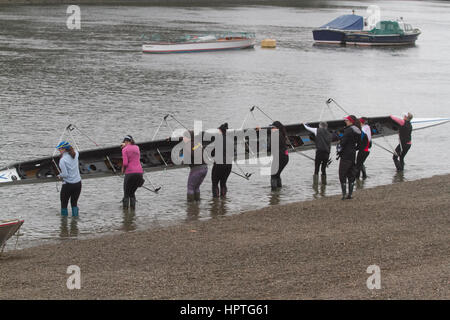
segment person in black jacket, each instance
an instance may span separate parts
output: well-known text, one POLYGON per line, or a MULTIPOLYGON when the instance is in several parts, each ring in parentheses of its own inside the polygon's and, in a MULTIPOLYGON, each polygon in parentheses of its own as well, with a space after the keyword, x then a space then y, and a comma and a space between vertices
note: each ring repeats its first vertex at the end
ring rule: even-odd
MULTIPOLYGON (((273 130, 278 130, 279 132, 278 139, 279 137, 278 164, 278 170, 274 173, 274 168, 272 168, 271 185, 272 191, 282 187, 282 183, 280 175, 283 170, 289 161, 289 156, 287 148, 287 133, 285 128, 283 124, 279 121, 272 122, 273 130)), ((272 162, 272 167, 276 165, 275 161, 272 162)), ((272 150, 275 151, 277 150, 272 150)))
POLYGON ((412 132, 412 126, 410 121, 412 120, 413 116, 411 113, 403 113, 403 119, 400 119, 394 116, 390 116, 396 123, 400 125, 399 132, 399 138, 400 142, 395 150, 396 154, 393 156, 393 160, 396 167, 397 171, 404 171, 404 159, 410 148, 411 148, 412 142, 411 136, 412 132))
MULTIPOLYGON (((212 185, 212 192, 214 198, 221 197, 225 197, 227 192, 227 188, 226 183, 229 176, 232 170, 232 164, 230 158, 227 162, 226 151, 226 132, 228 129, 228 123, 224 123, 218 128, 223 138, 222 143, 222 147, 223 153, 222 159, 215 159, 213 166, 211 175, 212 185), (220 189, 218 188, 220 184, 220 189)), ((212 156, 215 156, 217 154, 214 149, 212 156)))
POLYGON ((356 150, 358 150, 361 136, 361 125, 358 119, 355 116, 351 115, 344 118, 346 128, 345 126, 344 132, 338 147, 338 154, 340 158, 339 171, 339 176, 342 192, 342 200, 347 199, 352 199, 352 195, 355 181, 355 162, 356 150), (348 193, 347 197, 346 187, 347 179, 349 184, 348 193))

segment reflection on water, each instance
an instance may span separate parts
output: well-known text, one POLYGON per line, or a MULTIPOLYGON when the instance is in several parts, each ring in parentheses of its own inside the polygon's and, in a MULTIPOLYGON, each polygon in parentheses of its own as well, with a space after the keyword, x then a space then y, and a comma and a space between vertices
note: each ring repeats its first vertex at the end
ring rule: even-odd
POLYGON ((313 199, 317 199, 326 195, 326 188, 327 184, 326 177, 322 177, 322 179, 320 183, 316 180, 313 177, 313 183, 312 187, 314 191, 313 197, 315 198, 313 199))
POLYGON ((281 189, 279 189, 277 190, 271 191, 269 205, 278 205, 280 203, 280 199, 281 189))
POLYGON ((210 216, 213 218, 226 215, 228 210, 227 205, 227 198, 212 198, 211 202, 210 203, 210 216))
POLYGON ((397 171, 393 177, 392 182, 394 183, 398 183, 406 181, 403 170, 398 172, 397 171))
POLYGON ((79 233, 78 224, 78 219, 80 218, 74 217, 61 216, 60 233, 60 238, 74 238, 78 237, 79 233), (69 218, 70 220, 70 225, 69 222, 69 218))
POLYGON ((200 201, 188 201, 187 203, 186 216, 186 220, 187 222, 194 221, 199 219, 200 211, 200 201))
POLYGON ((135 219, 136 215, 135 213, 135 209, 131 208, 123 208, 123 213, 122 230, 125 231, 132 231, 136 230, 136 226, 135 219))

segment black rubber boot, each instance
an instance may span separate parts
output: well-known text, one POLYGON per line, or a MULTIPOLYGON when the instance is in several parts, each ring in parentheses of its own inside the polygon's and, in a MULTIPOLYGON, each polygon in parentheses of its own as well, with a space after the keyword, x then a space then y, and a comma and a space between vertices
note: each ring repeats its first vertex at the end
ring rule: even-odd
POLYGON ((346 183, 341 183, 342 197, 342 199, 340 200, 345 200, 346 198, 346 188, 347 190, 346 186, 346 183))
POLYGON ((220 197, 219 196, 219 188, 217 186, 213 186, 212 189, 212 193, 214 198, 220 197))
POLYGON ((189 202, 193 202, 195 199, 194 194, 187 194, 187 201, 189 202))
POLYGON ((199 201, 200 201, 200 192, 196 192, 195 194, 194 192, 194 200, 199 201))
POLYGON ((352 199, 352 192, 353 194, 354 184, 356 183, 352 182, 349 182, 349 190, 348 194, 347 199, 352 199))
POLYGON ((226 197, 227 192, 227 188, 226 186, 222 186, 220 190, 220 196, 222 197, 226 197))
POLYGON ((396 167, 397 171, 402 171, 400 163, 398 160, 398 159, 395 155, 393 158, 394 163, 396 167))
POLYGON ((123 206, 124 209, 128 209, 130 200, 130 198, 126 197, 125 196, 122 200, 123 206))
POLYGON ((327 183, 327 176, 324 174, 322 174, 321 177, 321 181, 322 185, 326 185, 327 183))
POLYGON ((362 174, 362 178, 363 180, 367 179, 366 169, 367 168, 363 165, 361 169, 362 174))
POLYGON ((399 165, 400 169, 399 171, 403 171, 404 170, 404 166, 405 164, 403 160, 402 159, 399 161, 399 165))
POLYGON ((130 207, 131 209, 135 209, 136 205, 136 199, 135 197, 131 197, 130 200, 130 207))
POLYGON ((271 180, 271 188, 272 190, 276 190, 278 186, 278 183, 277 178, 272 177, 271 180))
POLYGON ((277 181, 277 187, 280 188, 282 187, 282 182, 281 178, 278 178, 277 181))
POLYGON ((318 185, 318 181, 319 179, 318 174, 314 174, 313 177, 313 186, 317 186, 318 185))

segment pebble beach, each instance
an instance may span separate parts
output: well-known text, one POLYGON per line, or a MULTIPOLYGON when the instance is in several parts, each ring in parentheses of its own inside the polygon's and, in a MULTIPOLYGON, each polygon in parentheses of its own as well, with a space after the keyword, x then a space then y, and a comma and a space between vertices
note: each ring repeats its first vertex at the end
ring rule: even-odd
POLYGON ((0 299, 256 299, 450 299, 449 279, 450 174, 425 179, 405 182, 356 191, 352 200, 341 201, 340 196, 325 197, 317 200, 270 206, 259 210, 202 221, 195 221, 175 226, 82 240, 65 241, 60 243, 4 252, 0 259, 0 299), (67 268, 72 265, 79 266, 81 277, 81 289, 67 289, 67 268), (381 289, 369 289, 366 280, 372 275, 366 271, 373 264, 380 268, 381 289))

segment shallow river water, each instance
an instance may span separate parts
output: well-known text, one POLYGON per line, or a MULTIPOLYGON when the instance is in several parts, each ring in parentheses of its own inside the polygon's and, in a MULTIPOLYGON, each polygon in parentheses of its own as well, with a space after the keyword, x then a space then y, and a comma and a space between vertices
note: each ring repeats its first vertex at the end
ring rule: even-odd
MULTIPOLYGON (((69 30, 66 26, 66 6, 0 6, 0 104, 1 124, 0 167, 12 163, 51 155, 62 131, 67 124, 73 123, 101 146, 117 145, 125 134, 130 134, 139 142, 150 140, 164 115, 171 113, 192 128, 194 120, 202 120, 204 127, 215 128, 225 121, 235 128, 240 126, 250 107, 255 104, 283 123, 318 121, 328 98, 332 97, 344 108, 359 116, 381 116, 409 111, 418 117, 450 117, 450 3, 417 1, 323 1, 311 8, 307 2, 292 6, 163 7, 141 6, 81 6, 81 30, 69 30), (312 30, 342 14, 351 13, 352 9, 363 16, 369 4, 380 5, 382 18, 395 19, 401 17, 423 31, 414 47, 403 48, 362 48, 313 45, 312 30), (195 33, 202 31, 255 31, 258 42, 254 49, 223 52, 165 55, 145 55, 141 53, 142 35, 195 33), (277 49, 262 49, 259 44, 265 38, 277 39, 277 49)), ((284 187, 279 193, 271 191, 268 177, 257 174, 255 168, 245 168, 254 174, 248 182, 236 175, 230 175, 228 199, 221 201, 212 201, 210 174, 202 185, 202 201, 195 206, 186 203, 187 168, 148 174, 154 183, 163 186, 158 196, 141 188, 137 191, 138 207, 134 213, 124 213, 121 208, 122 180, 118 177, 84 180, 80 204, 80 218, 60 219, 58 185, 51 183, 0 188, 0 219, 25 218, 19 248, 50 242, 170 225, 186 221, 234 214, 266 206, 310 199, 340 193, 335 160, 328 170, 328 186, 317 190, 312 187, 313 162, 299 155, 291 155, 289 163, 282 175, 284 187)), ((407 167, 403 175, 396 174, 390 154, 375 146, 366 163, 369 177, 360 187, 366 188, 449 173, 449 124, 413 133, 413 146, 406 159, 407 167)), ((256 119, 250 118, 246 126, 267 125, 268 121, 261 113, 255 113, 256 119)), ((325 110, 325 120, 344 116, 339 109, 325 110)), ((79 140, 82 149, 96 148, 91 142, 80 135, 79 140)), ((396 136, 378 142, 389 149, 396 144, 396 136)), ((164 138, 171 132, 163 127, 158 137, 164 138)))

